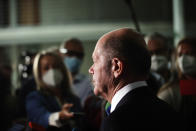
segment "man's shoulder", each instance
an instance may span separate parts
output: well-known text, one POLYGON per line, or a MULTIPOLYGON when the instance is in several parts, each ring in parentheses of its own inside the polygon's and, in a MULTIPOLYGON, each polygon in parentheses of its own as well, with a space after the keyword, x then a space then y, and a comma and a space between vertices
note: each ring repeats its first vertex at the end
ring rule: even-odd
POLYGON ((151 91, 147 88, 149 87, 141 87, 139 88, 134 90, 130 92, 120 101, 115 110, 118 115, 118 112, 123 113, 123 112, 127 112, 129 114, 133 114, 131 113, 138 114, 144 114, 142 115, 150 114, 153 116, 160 113, 160 115, 164 114, 168 115, 169 114, 175 113, 174 109, 165 102, 156 97, 153 93, 149 92, 151 91))
POLYGON ((118 128, 123 127, 126 129, 124 130, 135 129, 146 129, 159 130, 159 128, 163 126, 162 124, 164 124, 164 128, 167 130, 169 130, 171 128, 177 128, 177 126, 173 123, 181 121, 179 119, 179 118, 174 110, 165 107, 167 107, 168 106, 161 106, 164 107, 162 110, 160 105, 160 107, 156 105, 153 107, 149 107, 153 105, 151 105, 143 103, 139 104, 133 103, 127 103, 129 104, 125 104, 113 111, 105 120, 105 124, 107 124, 113 127, 118 128), (163 110, 166 109, 165 111, 163 110))

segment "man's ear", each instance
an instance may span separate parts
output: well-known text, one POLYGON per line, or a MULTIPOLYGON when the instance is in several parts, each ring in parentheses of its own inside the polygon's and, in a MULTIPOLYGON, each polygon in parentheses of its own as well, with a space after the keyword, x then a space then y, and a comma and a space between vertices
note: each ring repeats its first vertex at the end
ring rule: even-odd
POLYGON ((112 61, 112 72, 115 78, 118 78, 122 73, 123 69, 123 65, 122 61, 117 58, 113 58, 112 61))

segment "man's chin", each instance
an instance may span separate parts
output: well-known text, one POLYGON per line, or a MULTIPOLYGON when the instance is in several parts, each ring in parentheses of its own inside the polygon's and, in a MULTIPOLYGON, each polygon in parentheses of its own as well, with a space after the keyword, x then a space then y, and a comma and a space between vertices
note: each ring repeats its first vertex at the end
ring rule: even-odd
POLYGON ((95 88, 94 89, 94 94, 97 96, 102 96, 102 93, 98 90, 95 88))
POLYGON ((94 87, 94 93, 96 96, 100 96, 99 90, 98 92, 94 87))

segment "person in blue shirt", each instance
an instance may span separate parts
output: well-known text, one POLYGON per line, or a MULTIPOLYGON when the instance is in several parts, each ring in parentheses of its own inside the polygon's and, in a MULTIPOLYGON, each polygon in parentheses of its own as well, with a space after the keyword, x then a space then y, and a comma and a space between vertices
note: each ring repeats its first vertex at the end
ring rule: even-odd
POLYGON ((46 129, 50 128, 54 128, 61 129, 59 128, 68 129, 72 129, 74 125, 73 123, 74 113, 72 112, 79 112, 83 109, 81 109, 81 105, 78 97, 73 94, 71 90, 71 78, 69 73, 60 56, 56 54, 53 52, 41 51, 43 52, 37 54, 34 60, 33 69, 33 71, 37 87, 36 91, 31 92, 26 98, 26 109, 28 121, 45 128, 46 129))
POLYGON ((89 77, 81 73, 80 72, 80 68, 82 64, 84 58, 84 54, 85 55, 82 41, 76 38, 71 38, 71 39, 64 41, 61 45, 59 50, 64 62, 64 63, 67 67, 71 73, 71 74, 73 78, 73 84, 72 88, 74 93, 80 98, 82 106, 84 107, 85 103, 88 97, 93 95, 92 85, 89 77))

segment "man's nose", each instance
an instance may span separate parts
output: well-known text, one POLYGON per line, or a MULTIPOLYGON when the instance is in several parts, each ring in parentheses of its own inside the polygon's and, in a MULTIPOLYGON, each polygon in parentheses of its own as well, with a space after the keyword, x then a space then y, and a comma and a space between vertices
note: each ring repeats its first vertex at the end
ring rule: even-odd
POLYGON ((91 66, 88 71, 90 73, 88 74, 93 74, 93 70, 92 66, 91 66))

